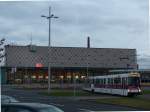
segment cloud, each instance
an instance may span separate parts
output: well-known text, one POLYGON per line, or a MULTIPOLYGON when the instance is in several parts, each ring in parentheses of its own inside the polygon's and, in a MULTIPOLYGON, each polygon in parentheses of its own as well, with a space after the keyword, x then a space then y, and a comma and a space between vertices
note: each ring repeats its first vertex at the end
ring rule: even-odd
POLYGON ((52 20, 51 28, 52 46, 86 46, 86 37, 90 35, 91 39, 92 47, 113 48, 136 48, 138 52, 147 51, 148 49, 148 0, 88 0, 73 1, 65 0, 55 0, 57 1, 47 2, 49 1, 43 2, 0 2, 0 32, 1 32, 0 36, 6 36, 9 42, 14 42, 24 44, 28 44, 30 41, 30 35, 32 32, 33 42, 34 44, 43 45, 47 45, 48 41, 48 22, 46 19, 39 17, 43 14, 48 16, 48 6, 51 5, 52 7, 52 13, 60 18, 56 20, 52 20))

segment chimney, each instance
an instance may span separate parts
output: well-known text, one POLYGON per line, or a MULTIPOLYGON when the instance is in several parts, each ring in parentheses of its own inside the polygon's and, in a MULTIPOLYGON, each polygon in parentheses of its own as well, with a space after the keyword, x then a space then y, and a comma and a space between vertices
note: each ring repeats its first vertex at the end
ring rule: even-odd
POLYGON ((90 48, 90 37, 88 35, 87 40, 87 48, 90 48))

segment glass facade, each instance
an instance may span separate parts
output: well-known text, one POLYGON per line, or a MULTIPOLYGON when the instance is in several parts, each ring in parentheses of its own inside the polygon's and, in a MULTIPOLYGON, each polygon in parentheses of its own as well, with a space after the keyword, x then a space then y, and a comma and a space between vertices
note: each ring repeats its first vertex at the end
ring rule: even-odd
MULTIPOLYGON (((7 83, 10 84, 22 84, 39 83, 47 83, 48 79, 48 70, 45 68, 16 68, 15 72, 12 68, 8 68, 10 69, 7 69, 7 83)), ((85 78, 86 78, 87 72, 86 70, 78 70, 68 69, 66 70, 62 68, 60 69, 51 69, 51 83, 65 83, 70 84, 74 82, 74 79, 76 79, 76 82, 81 83, 83 83, 85 78)), ((95 72, 89 71, 88 70, 89 74, 88 72, 89 75, 94 75, 94 73, 95 72)), ((96 73, 95 74, 99 74, 100 73, 96 73)))

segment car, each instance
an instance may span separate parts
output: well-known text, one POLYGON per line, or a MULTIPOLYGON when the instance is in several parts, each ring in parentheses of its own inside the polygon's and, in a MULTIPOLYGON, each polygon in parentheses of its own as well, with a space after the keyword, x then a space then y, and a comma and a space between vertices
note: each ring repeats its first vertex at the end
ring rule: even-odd
POLYGON ((52 105, 37 103, 25 103, 17 102, 15 103, 6 103, 1 105, 1 112, 65 112, 63 110, 59 109, 59 108, 52 105))
POLYGON ((4 104, 2 103, 7 103, 20 102, 14 98, 10 96, 5 95, 1 95, 1 103, 4 104))

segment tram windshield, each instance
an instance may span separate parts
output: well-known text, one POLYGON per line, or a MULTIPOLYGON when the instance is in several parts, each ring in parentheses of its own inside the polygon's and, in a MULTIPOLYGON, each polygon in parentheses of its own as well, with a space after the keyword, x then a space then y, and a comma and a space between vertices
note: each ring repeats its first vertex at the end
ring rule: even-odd
POLYGON ((140 78, 138 77, 129 77, 128 80, 128 85, 133 86, 139 86, 140 84, 140 78))

